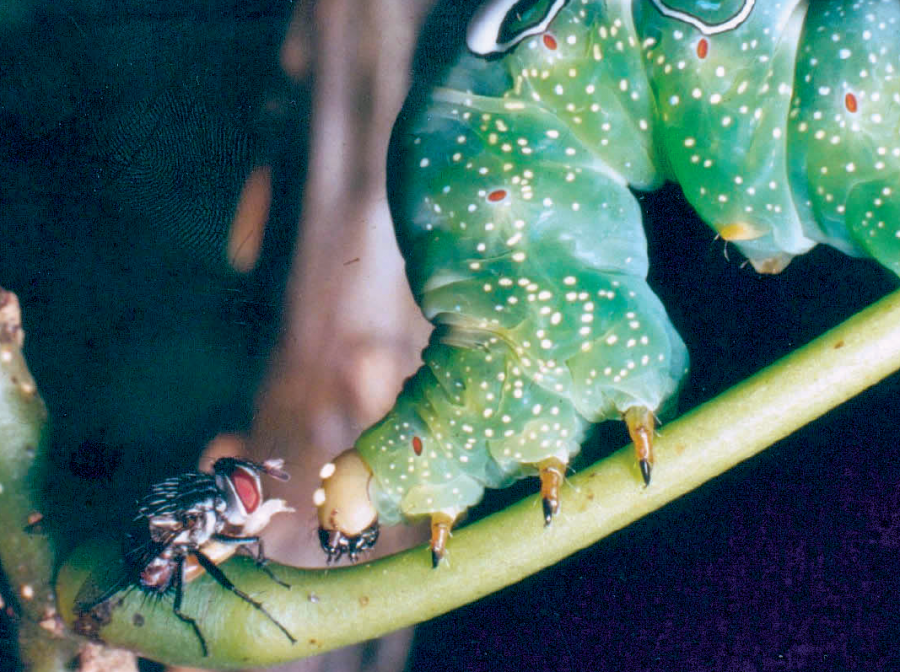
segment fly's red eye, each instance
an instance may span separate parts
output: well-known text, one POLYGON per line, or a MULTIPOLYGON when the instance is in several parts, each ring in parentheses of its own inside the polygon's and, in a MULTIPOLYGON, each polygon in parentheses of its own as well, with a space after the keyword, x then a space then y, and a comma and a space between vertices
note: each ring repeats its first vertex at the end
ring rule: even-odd
POLYGON ((501 201, 506 198, 507 194, 506 190, 502 189, 497 189, 490 192, 487 196, 487 200, 490 202, 497 202, 501 201))
POLYGON ((422 454, 423 449, 423 445, 422 441, 419 436, 414 436, 412 440, 412 444, 414 452, 417 456, 422 454))
POLYGON ((231 475, 230 479, 234 485, 235 490, 248 514, 254 512, 260 503, 261 497, 261 493, 258 487, 256 478, 246 470, 238 467, 231 475))
POLYGON ((546 33, 542 36, 542 40, 545 47, 550 50, 557 50, 558 46, 557 42, 553 35, 546 33))

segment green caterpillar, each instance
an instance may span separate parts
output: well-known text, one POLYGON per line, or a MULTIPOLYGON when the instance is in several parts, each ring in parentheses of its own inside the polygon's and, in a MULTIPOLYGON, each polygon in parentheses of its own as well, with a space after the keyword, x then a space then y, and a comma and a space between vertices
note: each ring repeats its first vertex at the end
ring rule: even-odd
POLYGON ((453 521, 481 498, 485 487, 503 487, 516 478, 539 475, 547 523, 559 507, 559 483, 589 424, 623 417, 635 443, 644 481, 650 482, 654 420, 672 405, 688 366, 685 346, 646 281, 648 263, 639 205, 631 189, 648 190, 674 180, 701 217, 742 252, 760 273, 778 273, 794 257, 823 242, 854 256, 869 256, 900 274, 900 2, 896 0, 828 0, 810 5, 801 0, 697 3, 680 0, 492 0, 478 10, 468 26, 468 46, 442 74, 438 86, 412 95, 394 131, 392 210, 411 288, 435 330, 421 368, 407 383, 390 413, 322 471, 323 487, 316 493, 322 546, 331 558, 356 557, 377 539, 378 525, 426 516, 432 520, 432 558, 439 563, 453 521))

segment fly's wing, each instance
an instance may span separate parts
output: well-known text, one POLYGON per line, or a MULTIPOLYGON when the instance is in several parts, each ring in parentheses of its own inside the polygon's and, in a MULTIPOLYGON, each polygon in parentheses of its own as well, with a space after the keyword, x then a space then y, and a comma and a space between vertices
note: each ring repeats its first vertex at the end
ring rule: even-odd
POLYGON ((109 622, 113 610, 117 608, 126 594, 135 589, 162 594, 173 584, 172 579, 179 567, 178 563, 161 563, 151 571, 149 580, 154 584, 145 582, 144 572, 152 561, 158 558, 167 544, 150 538, 149 527, 134 528, 138 535, 131 533, 124 535, 121 553, 111 553, 110 561, 89 575, 76 595, 74 609, 76 620, 73 627, 76 632, 89 638, 97 638, 99 630, 109 622))
POLYGON ((90 574, 76 595, 74 611, 79 617, 80 621, 95 614, 99 608, 106 604, 115 596, 135 586, 135 578, 124 556, 119 554, 90 574))
POLYGON ((132 588, 142 588, 140 573, 170 545, 175 533, 167 531, 161 535, 151 538, 146 522, 139 519, 134 521, 132 527, 124 537, 121 553, 93 573, 82 586, 76 597, 76 611, 83 614, 93 611, 99 606, 107 602, 117 594, 132 588))
POLYGON ((81 613, 88 613, 109 600, 118 593, 130 587, 135 587, 158 591, 167 589, 168 583, 152 587, 141 584, 141 575, 145 568, 175 542, 176 536, 184 529, 177 515, 177 508, 184 503, 178 499, 186 490, 193 500, 197 488, 185 487, 200 481, 203 486, 209 486, 204 480, 179 476, 155 484, 147 495, 136 504, 136 512, 128 528, 121 538, 121 552, 104 567, 88 578, 76 597, 76 610, 81 613), (169 525, 153 523, 155 521, 171 521, 169 525))
MULTIPOLYGON (((175 538, 180 531, 180 528, 161 530, 155 529, 152 537, 145 523, 143 526, 136 525, 126 537, 126 546, 123 550, 123 559, 130 575, 135 581, 139 581, 141 577, 141 572, 146 568, 174 543, 175 538)), ((168 585, 159 586, 158 590, 164 590, 168 585)))

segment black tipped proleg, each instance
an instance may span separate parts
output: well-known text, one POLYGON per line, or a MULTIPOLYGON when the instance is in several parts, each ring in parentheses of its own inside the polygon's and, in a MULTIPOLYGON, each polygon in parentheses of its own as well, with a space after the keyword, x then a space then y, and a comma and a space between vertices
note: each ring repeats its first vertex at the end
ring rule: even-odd
POLYGON ((447 544, 454 520, 453 516, 440 512, 432 514, 431 523, 431 541, 430 546, 431 550, 432 566, 434 569, 438 568, 445 554, 447 544))
POLYGON ((651 479, 651 465, 649 460, 643 459, 639 461, 639 464, 641 473, 645 486, 649 486, 651 479))
POLYGON ((542 507, 545 524, 545 526, 549 526, 551 523, 554 515, 558 513, 559 509, 559 501, 544 497, 542 500, 542 507))
POLYGON ((634 444, 635 453, 645 487, 650 485, 653 457, 653 437, 655 429, 655 415, 649 408, 635 406, 625 411, 624 418, 630 437, 634 444))
POLYGON ((566 464, 556 457, 551 457, 541 462, 538 466, 541 485, 542 508, 545 526, 550 526, 553 517, 560 512, 560 490, 565 474, 566 464))

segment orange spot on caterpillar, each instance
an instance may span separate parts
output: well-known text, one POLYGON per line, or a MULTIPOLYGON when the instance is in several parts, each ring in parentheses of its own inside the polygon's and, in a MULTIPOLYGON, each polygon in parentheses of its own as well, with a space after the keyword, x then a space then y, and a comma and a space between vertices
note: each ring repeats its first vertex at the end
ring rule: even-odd
POLYGON ((507 196, 507 191, 504 189, 497 189, 490 192, 487 196, 487 201, 495 203, 501 201, 507 196))
POLYGON ((741 222, 731 223, 733 224, 721 225, 718 229, 718 233, 721 238, 727 241, 743 241, 756 239, 763 235, 761 231, 747 223, 741 222))
POLYGON ((558 44, 554 36, 548 33, 546 33, 542 36, 542 40, 545 47, 550 50, 555 50, 558 48, 558 44))
POLYGON ((414 453, 418 456, 422 454, 423 449, 423 445, 422 441, 419 436, 414 436, 412 440, 412 445, 414 453))
POLYGON ((704 59, 708 56, 709 44, 707 38, 701 38, 697 45, 696 51, 697 55, 700 59, 704 59))
POLYGON ((858 105, 856 97, 853 93, 847 93, 845 96, 845 106, 848 111, 852 113, 856 113, 858 109, 858 105))

